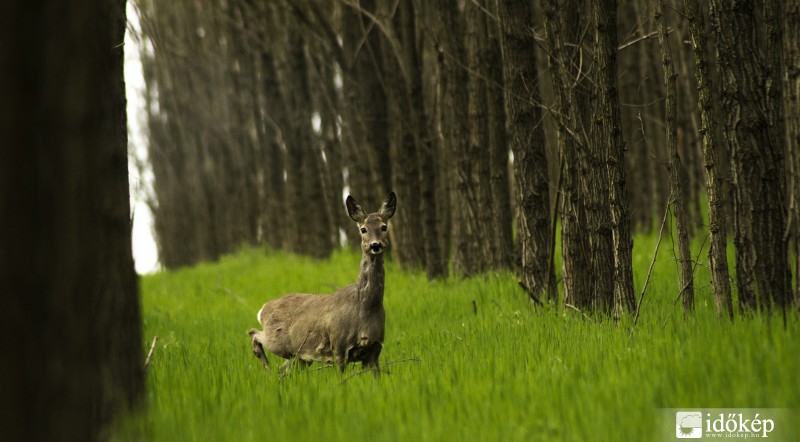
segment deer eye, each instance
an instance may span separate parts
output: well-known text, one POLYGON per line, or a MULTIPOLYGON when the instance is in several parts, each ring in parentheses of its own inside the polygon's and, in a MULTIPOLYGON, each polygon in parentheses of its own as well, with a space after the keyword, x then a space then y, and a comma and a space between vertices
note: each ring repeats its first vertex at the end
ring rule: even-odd
POLYGON ((382 225, 381 227, 381 231, 385 232, 387 231, 387 227, 386 225, 382 225))
POLYGON ((361 231, 362 234, 366 234, 367 233, 367 229, 365 227, 361 227, 360 231, 361 231))

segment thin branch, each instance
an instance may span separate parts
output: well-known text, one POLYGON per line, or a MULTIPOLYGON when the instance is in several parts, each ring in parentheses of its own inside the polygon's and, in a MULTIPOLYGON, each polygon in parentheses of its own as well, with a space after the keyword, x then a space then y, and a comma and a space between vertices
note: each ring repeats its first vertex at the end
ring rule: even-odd
POLYGON ((294 0, 285 0, 285 2, 299 20, 307 25, 307 29, 311 32, 318 35, 322 40, 328 42, 327 46, 329 46, 336 61, 344 69, 347 65, 343 50, 339 44, 337 35, 319 9, 315 2, 308 2, 312 13, 316 20, 312 20, 297 4, 294 0))
POLYGON ((534 301, 536 305, 543 305, 542 301, 539 299, 538 295, 533 292, 530 287, 527 286, 522 280, 518 280, 518 285, 525 290, 528 294, 532 301, 534 301))
POLYGON ((566 303, 565 302, 564 307, 575 311, 581 314, 584 320, 591 321, 591 318, 584 313, 579 309, 573 305, 566 303))
POLYGON ((484 7, 475 0, 470 0, 470 2, 474 5, 488 17, 492 19, 493 21, 498 22, 499 22, 499 18, 484 7))
MULTIPOLYGON (((622 45, 618 46, 617 51, 621 51, 621 50, 633 45, 644 40, 651 39, 658 35, 658 31, 654 31, 644 35, 636 38, 628 42, 623 43, 622 45)), ((666 31, 666 35, 669 35, 674 30, 669 28, 666 31)))
POLYGON ((226 287, 219 285, 216 287, 229 295, 237 301, 242 304, 246 304, 244 300, 234 292, 226 287))
POLYGON ((149 351, 144 363, 144 367, 145 371, 151 362, 158 340, 158 336, 156 335, 153 340, 150 347, 149 351))
POLYGON ((639 317, 642 304, 645 293, 650 281, 654 265, 658 254, 658 250, 663 236, 663 231, 669 212, 669 204, 668 204, 663 217, 661 225, 659 230, 659 234, 658 239, 648 271, 645 283, 642 289, 634 318, 634 322, 633 325, 636 326, 639 317))
MULTIPOLYGON (((392 49, 393 55, 396 59, 405 84, 409 84, 410 80, 410 76, 407 71, 407 66, 406 66, 403 58, 403 54, 400 43, 392 28, 388 26, 374 14, 360 7, 357 3, 350 0, 338 0, 343 4, 355 10, 370 19, 378 29, 386 38, 392 49)), ((392 17, 387 17, 390 24, 392 17)), ((392 11, 393 16, 396 11, 392 11)))

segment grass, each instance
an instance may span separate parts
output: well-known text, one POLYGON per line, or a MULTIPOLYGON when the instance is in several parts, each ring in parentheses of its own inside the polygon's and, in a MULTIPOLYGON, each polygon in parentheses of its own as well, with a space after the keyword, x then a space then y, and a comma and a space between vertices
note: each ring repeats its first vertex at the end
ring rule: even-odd
MULTIPOLYGON (((799 314, 790 312, 785 323, 778 317, 754 316, 728 321, 715 315, 706 268, 698 266, 696 313, 685 318, 675 297, 679 290, 669 237, 665 238, 636 328, 632 331, 632 319, 626 316, 617 324, 601 318, 584 319, 578 312, 550 307, 534 311, 511 274, 503 273, 467 279, 428 282, 422 273, 408 273, 387 262, 386 292, 387 330, 381 361, 386 373, 378 380, 352 366, 345 374, 318 364, 282 378, 277 375, 278 358, 270 356, 273 372, 266 372, 251 352, 247 329, 257 326, 255 314, 265 301, 290 292, 328 293, 355 280, 359 256, 341 251, 325 262, 249 249, 215 263, 142 277, 141 284, 146 348, 155 334, 160 339, 147 375, 147 409, 123 421, 114 439, 166 441, 357 440, 672 440, 675 430, 664 428, 663 408, 794 408, 800 406, 800 390, 795 379, 800 370, 799 314)), ((634 264, 638 297, 652 256, 656 237, 636 237, 634 264)), ((800 434, 798 418, 784 422, 791 434, 800 434)))

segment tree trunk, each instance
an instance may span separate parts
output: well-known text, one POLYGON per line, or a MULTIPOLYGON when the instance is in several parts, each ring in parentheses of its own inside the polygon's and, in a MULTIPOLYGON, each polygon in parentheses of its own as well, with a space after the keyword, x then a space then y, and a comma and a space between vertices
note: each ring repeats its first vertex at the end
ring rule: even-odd
POLYGON ((498 245, 494 240, 493 209, 494 205, 491 183, 491 167, 488 108, 487 73, 485 59, 487 54, 485 13, 475 4, 467 3, 465 7, 465 42, 469 71, 467 87, 468 99, 469 137, 468 150, 459 161, 462 165, 459 169, 466 183, 466 208, 473 219, 471 234, 471 245, 477 248, 471 252, 475 254, 471 260, 473 266, 467 269, 466 274, 477 273, 496 267, 495 258, 498 252, 498 245))
POLYGON ((584 67, 577 64, 579 49, 577 43, 583 26, 580 20, 578 1, 573 0, 563 3, 552 0, 544 0, 543 5, 548 48, 550 55, 551 73, 556 102, 554 112, 558 133, 558 138, 562 167, 561 191, 562 195, 561 213, 563 272, 565 301, 581 308, 591 308, 593 273, 589 271, 591 263, 589 239, 584 201, 584 193, 579 181, 581 152, 585 151, 585 141, 583 123, 588 113, 586 97, 580 95, 576 85, 585 86, 586 80, 580 73, 584 67))
POLYGON ((435 2, 436 14, 437 19, 433 31, 438 42, 442 66, 441 73, 442 91, 442 123, 446 157, 445 162, 452 164, 452 180, 454 184, 451 195, 452 224, 453 270, 461 276, 467 276, 477 273, 482 259, 482 252, 479 247, 478 195, 472 172, 472 166, 469 154, 469 97, 467 93, 468 75, 464 67, 467 59, 463 36, 463 18, 460 14, 457 0, 435 2))
POLYGON ((0 272, 0 308, 6 317, 2 320, 0 411, 3 416, 0 432, 5 440, 107 440, 112 420, 138 403, 144 388, 141 322, 136 277, 131 251, 131 230, 128 183, 126 108, 122 45, 125 28, 125 2, 80 0, 66 8, 54 1, 35 6, 25 2, 12 2, 11 12, 0 17, 0 39, 14 44, 0 46, 1 80, 7 87, 0 103, 0 190, 0 272))
POLYGON ((789 160, 787 165, 788 177, 789 215, 790 221, 786 231, 794 245, 795 267, 794 303, 800 302, 800 0, 787 0, 784 6, 783 21, 783 43, 784 71, 783 82, 783 101, 786 120, 786 141, 789 154, 789 160))
POLYGON ((720 167, 717 156, 718 143, 716 123, 717 118, 713 104, 713 83, 708 67, 708 53, 706 45, 707 36, 704 27, 704 22, 699 0, 684 0, 685 11, 689 24, 692 48, 695 60, 694 73, 697 79, 698 105, 700 115, 703 152, 706 177, 706 190, 708 202, 710 244, 709 257, 715 301, 719 313, 723 309, 732 320, 734 314, 733 310, 727 256, 727 230, 724 218, 723 190, 720 167))
MULTIPOLYGON (((345 166, 347 170, 350 192, 366 207, 378 207, 391 189, 391 179, 388 108, 386 93, 381 82, 384 57, 380 32, 368 17, 351 7, 344 7, 343 12, 343 50, 349 66, 343 66, 343 86, 344 104, 342 136, 346 147, 345 166)), ((377 14, 377 7, 374 0, 365 0, 358 3, 366 13, 377 14)), ((360 239, 356 229, 348 229, 348 240, 358 247, 360 239)))
POLYGON ((717 55, 721 79, 721 104, 725 120, 725 134, 731 154, 732 180, 734 191, 734 222, 739 304, 744 309, 770 309, 773 304, 782 307, 788 306, 791 276, 788 263, 788 248, 783 236, 786 226, 786 194, 783 138, 777 139, 774 129, 779 113, 772 107, 774 100, 767 89, 768 72, 778 67, 769 52, 762 49, 762 44, 770 38, 759 34, 754 3, 746 0, 732 1, 712 0, 710 11, 711 22, 717 41, 717 55))
POLYGON ((535 52, 534 36, 528 27, 533 21, 533 5, 526 1, 505 1, 497 0, 500 20, 500 40, 503 58, 506 128, 514 157, 515 192, 517 204, 516 223, 521 246, 521 267, 519 271, 521 280, 533 298, 540 299, 545 296, 552 301, 556 301, 555 275, 550 259, 554 245, 550 233, 550 213, 549 184, 544 132, 541 113, 537 105, 541 100, 535 52))
MULTIPOLYGON (((383 74, 388 108, 389 124, 389 147, 392 164, 392 188, 400 195, 405 195, 409 202, 420 197, 419 154, 416 131, 417 122, 416 113, 422 110, 411 107, 411 89, 420 78, 412 78, 416 46, 412 4, 405 2, 399 2, 397 11, 383 10, 380 16, 391 17, 394 12, 393 20, 387 19, 381 37, 383 57, 383 74)), ((420 269, 424 266, 423 229, 419 204, 411 203, 397 209, 391 233, 393 254, 404 267, 411 269, 420 269)), ((391 5, 383 4, 387 9, 391 5)))
POLYGON ((595 65, 596 73, 594 77, 592 121, 590 131, 592 139, 588 146, 586 160, 583 165, 586 172, 581 174, 581 185, 586 195, 586 204, 591 250, 591 266, 594 279, 591 308, 610 314, 615 304, 615 287, 616 273, 613 222, 611 215, 611 185, 608 165, 611 160, 610 154, 615 148, 619 134, 614 134, 610 106, 616 96, 616 78, 611 76, 611 65, 615 64, 616 38, 616 0, 604 0, 591 3, 594 22, 595 65))
POLYGON ((275 42, 275 71, 281 87, 280 93, 286 108, 288 127, 282 129, 287 154, 285 187, 287 207, 287 239, 290 251, 319 258, 327 257, 333 249, 330 239, 334 232, 326 210, 328 197, 323 183, 324 167, 320 146, 315 140, 312 124, 313 109, 309 81, 310 64, 306 49, 307 43, 294 19, 288 15, 275 13, 273 17, 273 25, 278 31, 275 42), (308 224, 312 219, 316 222, 314 229, 305 230, 297 227, 308 224))
POLYGON ((683 297, 684 310, 688 312, 693 309, 694 296, 693 275, 693 264, 690 250, 686 210, 686 202, 681 161, 677 151, 676 138, 677 134, 676 117, 677 112, 675 75, 667 29, 664 18, 662 0, 653 0, 654 18, 656 22, 664 72, 666 131, 666 142, 667 166, 669 174, 671 187, 671 199, 676 226, 679 247, 678 258, 680 262, 680 277, 681 281, 679 295, 683 297))
MULTIPOLYGON (((493 262, 495 267, 505 269, 511 267, 513 255, 512 221, 510 217, 512 213, 509 172, 510 168, 509 155, 509 142, 506 127, 503 61, 500 40, 501 27, 499 20, 495 21, 484 13, 483 19, 486 27, 484 64, 486 72, 487 96, 487 115, 489 139, 489 150, 490 186, 492 198, 491 215, 491 224, 492 242, 496 244, 493 262)), ((496 2, 490 2, 485 5, 489 14, 499 15, 496 2)), ((535 51, 535 45, 531 44, 530 50, 535 51)), ((545 216, 550 215, 548 206, 545 216)), ((548 166, 545 159, 544 166, 548 166)))
POLYGON ((401 5, 401 34, 403 50, 403 57, 408 77, 406 79, 406 99, 411 110, 409 114, 409 125, 416 147, 418 164, 414 167, 418 172, 419 205, 411 205, 417 208, 414 212, 414 227, 417 231, 415 240, 423 255, 420 262, 424 262, 428 279, 444 276, 447 271, 446 259, 439 245, 440 230, 437 218, 439 204, 436 195, 439 178, 435 167, 436 159, 429 114, 424 95, 424 44, 421 40, 420 11, 414 10, 414 2, 406 0, 401 5), (421 230, 422 238, 418 235, 421 230))
POLYGON ((268 123, 265 128, 266 134, 263 148, 264 156, 264 183, 265 189, 264 214, 262 227, 267 244, 276 250, 288 250, 287 234, 288 224, 286 201, 286 186, 284 178, 286 160, 283 148, 285 144, 283 132, 288 127, 282 98, 275 70, 275 58, 271 50, 266 50, 261 54, 262 72, 262 84, 264 91, 263 117, 268 123))

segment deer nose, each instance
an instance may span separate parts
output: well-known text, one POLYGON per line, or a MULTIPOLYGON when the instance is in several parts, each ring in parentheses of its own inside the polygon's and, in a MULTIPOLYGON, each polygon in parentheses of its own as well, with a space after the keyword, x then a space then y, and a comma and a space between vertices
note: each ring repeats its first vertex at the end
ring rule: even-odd
POLYGON ((370 245, 370 247, 373 252, 379 252, 381 251, 383 246, 382 245, 381 243, 376 241, 377 242, 372 242, 370 245))

